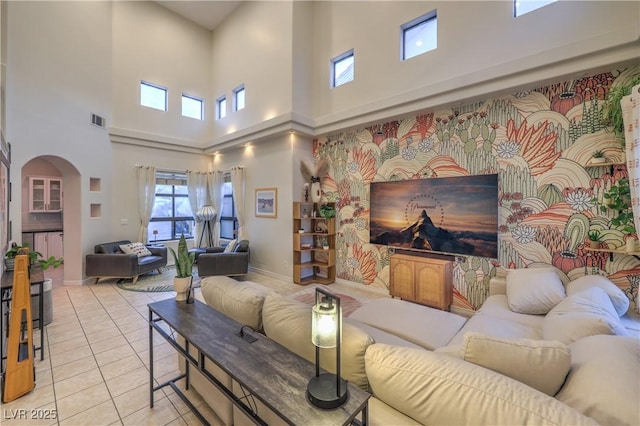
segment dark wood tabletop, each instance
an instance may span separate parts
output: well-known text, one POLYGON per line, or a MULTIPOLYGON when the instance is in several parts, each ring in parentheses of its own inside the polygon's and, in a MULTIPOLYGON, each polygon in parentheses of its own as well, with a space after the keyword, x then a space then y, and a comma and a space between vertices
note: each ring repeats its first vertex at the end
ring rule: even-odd
MULTIPOLYGON (((39 265, 31 265, 30 270, 29 276, 31 285, 34 285, 43 283, 45 278, 44 276, 44 272, 41 266, 39 265)), ((7 288, 12 288, 13 284, 13 271, 4 271, 0 280, 1 284, 0 288, 4 289, 7 288)))
POLYGON ((315 365, 304 359, 261 334, 252 332, 257 341, 249 343, 236 335, 242 325, 198 300, 191 304, 167 299, 162 301, 149 304, 149 309, 162 319, 234 379, 245 387, 258 399, 290 424, 338 425, 349 424, 366 405, 370 394, 350 383, 348 385, 349 398, 344 405, 334 410, 322 410, 311 405, 306 398, 307 383, 315 374, 315 365))

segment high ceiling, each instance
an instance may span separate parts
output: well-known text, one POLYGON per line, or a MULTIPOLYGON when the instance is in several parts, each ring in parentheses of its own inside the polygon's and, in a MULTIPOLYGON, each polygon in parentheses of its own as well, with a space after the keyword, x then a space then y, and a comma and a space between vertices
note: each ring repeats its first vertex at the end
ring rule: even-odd
POLYGON ((209 30, 213 30, 243 2, 241 1, 219 1, 215 0, 209 1, 195 0, 178 0, 172 1, 158 0, 158 4, 192 21, 209 30))

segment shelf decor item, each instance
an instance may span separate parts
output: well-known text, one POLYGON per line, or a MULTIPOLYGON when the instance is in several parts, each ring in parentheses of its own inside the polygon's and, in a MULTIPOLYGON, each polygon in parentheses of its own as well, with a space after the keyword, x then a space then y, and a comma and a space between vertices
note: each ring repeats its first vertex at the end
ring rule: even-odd
POLYGON ((309 382, 307 389, 307 398, 312 405, 324 409, 336 409, 345 403, 348 397, 347 382, 341 378, 341 365, 340 361, 341 351, 342 314, 339 297, 316 286, 315 293, 315 304, 312 310, 312 331, 311 335, 312 341, 315 346, 315 375, 309 382), (336 374, 326 373, 320 373, 320 348, 336 348, 336 374))
POLYGON ((600 150, 597 150, 592 153, 592 157, 591 162, 593 164, 597 164, 606 163, 608 159, 605 155, 604 151, 600 150))
POLYGON ((176 292, 176 301, 185 301, 188 303, 193 303, 193 299, 191 296, 191 290, 193 277, 192 274, 192 270, 195 259, 195 253, 189 253, 186 241, 184 234, 182 234, 178 244, 178 249, 177 253, 170 246, 169 249, 174 259, 176 270, 176 275, 174 278, 174 288, 176 292))
POLYGON ((329 170, 329 164, 326 159, 322 159, 315 165, 311 165, 305 161, 301 161, 300 169, 303 177, 310 185, 311 199, 314 204, 320 202, 322 193, 321 188, 321 179, 327 175, 329 170))
POLYGON ((588 232, 588 237, 590 241, 590 248, 595 249, 599 249, 601 245, 601 235, 599 231, 597 230, 593 230, 588 232))
POLYGON ((331 205, 327 204, 322 204, 319 208, 319 214, 324 218, 331 218, 335 217, 336 213, 336 212, 335 208, 331 205))

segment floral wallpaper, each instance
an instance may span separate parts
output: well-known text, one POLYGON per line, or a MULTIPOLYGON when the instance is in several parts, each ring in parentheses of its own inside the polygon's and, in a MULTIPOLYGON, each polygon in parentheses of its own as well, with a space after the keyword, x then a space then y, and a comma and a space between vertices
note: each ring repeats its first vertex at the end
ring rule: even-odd
POLYGON ((590 251, 587 234, 591 230, 600 230, 604 249, 624 249, 626 234, 611 223, 612 212, 601 212, 603 193, 627 176, 623 145, 602 123, 602 104, 612 84, 640 73, 640 66, 590 76, 442 111, 426 111, 415 116, 327 135, 314 140, 314 157, 328 159, 331 173, 322 182, 324 200, 335 202, 337 207, 337 274, 340 278, 382 288, 389 288, 389 251, 387 247, 369 244, 369 183, 379 181, 499 173, 499 253, 497 259, 470 257, 454 266, 454 306, 474 310, 480 307, 488 295, 489 281, 498 268, 525 268, 542 264, 555 266, 568 280, 587 274, 606 275, 635 302, 640 274, 640 260, 627 254, 590 251), (587 165, 595 150, 602 150, 610 161, 620 164, 593 167, 587 165))

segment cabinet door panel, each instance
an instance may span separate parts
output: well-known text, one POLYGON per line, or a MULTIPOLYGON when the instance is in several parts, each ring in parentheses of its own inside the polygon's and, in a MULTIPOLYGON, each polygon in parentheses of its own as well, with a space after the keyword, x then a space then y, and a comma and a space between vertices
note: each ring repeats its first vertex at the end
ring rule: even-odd
POLYGON ((416 300, 420 303, 428 305, 441 307, 444 301, 443 298, 445 287, 443 280, 444 276, 442 265, 437 265, 422 263, 418 263, 416 266, 416 300))
POLYGON ((399 297, 403 299, 412 300, 414 296, 413 264, 406 261, 392 258, 390 265, 390 293, 392 296, 399 297))

